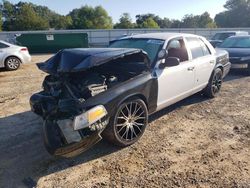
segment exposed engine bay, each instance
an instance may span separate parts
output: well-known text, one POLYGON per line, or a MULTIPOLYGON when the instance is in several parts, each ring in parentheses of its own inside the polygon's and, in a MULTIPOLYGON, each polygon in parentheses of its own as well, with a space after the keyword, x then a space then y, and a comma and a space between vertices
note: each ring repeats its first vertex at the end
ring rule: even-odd
MULTIPOLYGON (((44 90, 40 94, 47 98, 49 100, 45 100, 43 105, 40 106, 40 108, 36 108, 35 112, 45 118, 49 115, 51 117, 59 113, 60 115, 65 111, 60 109, 61 104, 67 100, 74 100, 74 103, 82 103, 88 99, 95 96, 128 80, 140 74, 147 69, 144 62, 136 62, 136 67, 134 61, 130 62, 126 62, 130 59, 123 58, 121 59, 115 60, 97 67, 94 67, 88 70, 79 72, 68 73, 52 75, 48 75, 44 80, 42 85, 44 90), (46 105, 46 101, 50 103, 50 105, 46 105), (51 107, 54 106, 55 108, 51 107)), ((79 112, 73 112, 77 109, 72 109, 68 108, 68 111, 71 111, 71 114, 75 114, 79 112)), ((32 99, 35 100, 35 98, 32 99)))
POLYGON ((142 52, 134 49, 124 51, 129 51, 129 55, 122 54, 121 50, 101 50, 101 54, 99 49, 93 51, 93 55, 88 55, 93 50, 76 50, 78 49, 64 52, 60 52, 51 59, 37 67, 49 74, 44 80, 42 85, 43 91, 33 95, 30 100, 31 108, 33 112, 43 117, 44 121, 45 143, 47 149, 52 155, 71 156, 81 153, 97 142, 101 139, 100 133, 105 129, 109 122, 109 118, 107 110, 102 104, 86 109, 82 107, 87 100, 115 87, 119 88, 124 83, 132 79, 148 70, 148 65, 144 62, 147 60, 142 52), (79 60, 79 63, 67 61, 73 57, 79 60), (115 59, 113 53, 121 53, 115 59), (94 62, 92 58, 96 58, 94 62), (75 71, 75 67, 79 67, 75 71), (89 65, 92 62, 93 66, 89 65))
POLYGON ((130 70, 131 71, 125 70, 129 63, 125 66, 122 66, 120 62, 115 65, 110 64, 90 69, 91 70, 76 73, 72 73, 61 75, 48 75, 45 79, 43 83, 43 88, 45 93, 56 98, 61 98, 59 99, 67 98, 71 98, 79 100, 81 102, 83 102, 89 98, 97 95, 121 83, 142 73, 141 70, 136 67, 137 70, 130 70))

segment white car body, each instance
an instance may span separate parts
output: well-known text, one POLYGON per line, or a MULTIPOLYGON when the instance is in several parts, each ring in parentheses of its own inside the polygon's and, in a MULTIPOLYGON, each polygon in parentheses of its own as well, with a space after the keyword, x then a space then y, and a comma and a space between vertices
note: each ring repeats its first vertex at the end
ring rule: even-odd
POLYGON ((159 65, 166 60, 161 60, 157 61, 155 68, 155 73, 158 79, 158 88, 157 111, 158 111, 179 101, 200 91, 204 89, 207 85, 214 69, 216 64, 216 59, 215 50, 212 46, 204 37, 190 34, 176 33, 150 33, 148 34, 143 34, 135 35, 131 37, 124 37, 127 38, 141 38, 158 39, 165 40, 163 47, 163 49, 166 49, 170 42, 176 39, 181 39, 185 44, 187 51, 188 57, 187 61, 181 62, 178 66, 168 67, 164 69, 159 68, 159 65), (193 58, 191 50, 192 44, 187 42, 187 38, 196 38, 202 41, 210 51, 210 54, 197 58, 193 58))
POLYGON ((21 62, 23 64, 31 62, 31 57, 27 48, 26 47, 14 45, 1 40, 0 41, 0 68, 1 68, 5 67, 5 63, 7 58, 10 57, 14 57, 18 58, 21 62))

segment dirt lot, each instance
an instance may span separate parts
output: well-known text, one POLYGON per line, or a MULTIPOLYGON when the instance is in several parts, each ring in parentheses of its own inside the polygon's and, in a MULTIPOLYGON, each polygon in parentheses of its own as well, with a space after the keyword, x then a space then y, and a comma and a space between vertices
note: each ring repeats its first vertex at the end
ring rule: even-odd
MULTIPOLYGON (((37 70, 34 64, 22 66, 20 70, 13 72, 0 71, 0 180, 0 187, 123 187, 250 187, 250 78, 238 72, 231 73, 226 79, 220 96, 213 100, 207 100, 198 94, 185 100, 152 116, 151 122, 142 139, 134 145, 123 149, 115 147, 103 141, 82 155, 72 159, 57 159, 48 155, 44 148, 41 134, 42 120, 30 111, 28 100, 31 94, 39 90, 45 74, 37 70)), ((33 57, 33 62, 38 62, 50 56, 33 57)))

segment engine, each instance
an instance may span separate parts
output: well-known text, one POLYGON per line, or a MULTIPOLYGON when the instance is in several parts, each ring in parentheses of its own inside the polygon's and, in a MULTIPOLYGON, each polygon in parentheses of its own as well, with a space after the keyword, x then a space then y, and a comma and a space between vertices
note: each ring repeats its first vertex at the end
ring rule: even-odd
POLYGON ((70 75, 68 76, 63 78, 52 76, 50 75, 46 77, 43 83, 43 87, 45 92, 51 96, 60 98, 64 98, 71 97, 79 99, 82 101, 87 100, 87 99, 105 91, 109 88, 113 87, 114 85, 118 83, 118 79, 115 75, 109 76, 105 76, 101 74, 97 73, 89 73, 86 75, 76 75, 78 74, 70 75))

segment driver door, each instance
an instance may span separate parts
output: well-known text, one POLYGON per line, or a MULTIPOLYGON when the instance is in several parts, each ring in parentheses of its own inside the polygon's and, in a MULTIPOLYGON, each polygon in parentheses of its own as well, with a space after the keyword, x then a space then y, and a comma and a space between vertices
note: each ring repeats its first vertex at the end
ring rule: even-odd
POLYGON ((180 64, 176 66, 163 68, 165 69, 156 68, 156 73, 158 80, 158 91, 157 110, 162 109, 183 99, 191 95, 194 88, 195 80, 195 66, 194 62, 190 61, 187 49, 183 38, 177 38, 170 40, 167 47, 168 53, 168 57, 175 57, 180 59, 180 64))

